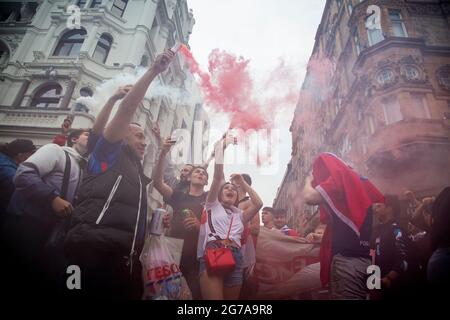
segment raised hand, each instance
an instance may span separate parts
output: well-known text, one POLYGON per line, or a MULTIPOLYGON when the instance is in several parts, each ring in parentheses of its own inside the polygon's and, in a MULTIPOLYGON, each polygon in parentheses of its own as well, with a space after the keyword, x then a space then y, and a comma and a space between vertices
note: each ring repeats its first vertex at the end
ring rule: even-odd
POLYGON ((241 174, 232 174, 230 178, 230 179, 234 184, 243 188, 245 188, 247 185, 246 181, 243 178, 241 174))
POLYGON ((176 141, 171 139, 171 137, 167 137, 164 142, 162 146, 161 152, 164 154, 170 153, 169 152, 171 148, 176 142, 176 141))
POLYGON ((121 86, 116 90, 112 96, 113 99, 115 100, 119 100, 125 97, 126 94, 132 89, 133 85, 127 85, 125 86, 121 86))
POLYGON ((174 55, 173 51, 167 50, 165 52, 157 56, 152 67, 152 69, 158 73, 160 73, 166 70, 173 59, 174 55))
POLYGON ((62 125, 61 124, 62 132, 63 134, 67 135, 70 129, 72 124, 72 120, 68 117, 66 118, 65 118, 62 125))

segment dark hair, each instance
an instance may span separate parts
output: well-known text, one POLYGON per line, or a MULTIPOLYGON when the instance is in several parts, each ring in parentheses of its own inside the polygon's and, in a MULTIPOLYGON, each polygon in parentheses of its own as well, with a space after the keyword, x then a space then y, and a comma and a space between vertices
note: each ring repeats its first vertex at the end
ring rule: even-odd
POLYGON ((432 209, 432 218, 433 220, 431 228, 431 241, 433 250, 439 247, 450 247, 450 187, 446 187, 437 197, 433 204, 432 209))
POLYGON ((82 133, 83 134, 85 132, 89 132, 89 130, 87 129, 73 129, 75 130, 71 130, 69 134, 68 133, 67 146, 72 147, 74 143, 73 143, 72 139, 78 139, 82 133))
POLYGON ((5 144, 0 147, 0 151, 9 157, 12 158, 16 156, 21 153, 33 152, 36 151, 36 147, 32 141, 28 139, 16 139, 11 142, 5 144))
MULTIPOLYGON (((227 182, 223 184, 220 189, 218 195, 218 199, 220 203, 222 200, 221 198, 223 190, 226 185, 235 185, 229 182, 227 182)), ((233 205, 236 207, 238 207, 239 203, 239 198, 237 195, 235 203, 233 205)))
POLYGON ((189 165, 193 167, 192 172, 191 170, 190 175, 192 174, 194 170, 198 169, 202 169, 205 173, 207 177, 208 180, 209 178, 209 176, 207 170, 202 166, 196 166, 189 164, 189 165))
POLYGON ((262 211, 267 211, 273 214, 274 213, 274 209, 271 207, 267 207, 267 206, 263 208, 262 211))
POLYGON ((241 175, 246 183, 250 186, 252 185, 252 180, 250 176, 248 174, 244 173, 245 174, 241 174, 241 175))
POLYGON ((286 209, 278 208, 280 209, 274 209, 273 214, 274 215, 278 216, 283 215, 287 215, 287 213, 286 209))
POLYGON ((400 216, 401 210, 400 200, 399 200, 398 196, 394 195, 385 195, 385 206, 387 207, 391 207, 393 212, 393 216, 396 218, 400 216))

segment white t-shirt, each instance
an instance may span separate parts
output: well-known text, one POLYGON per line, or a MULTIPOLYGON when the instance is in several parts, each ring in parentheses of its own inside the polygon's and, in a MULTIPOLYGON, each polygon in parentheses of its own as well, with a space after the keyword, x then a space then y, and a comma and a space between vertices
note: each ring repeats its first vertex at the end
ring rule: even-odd
POLYGON ((233 217, 229 238, 235 242, 240 248, 241 244, 241 238, 244 230, 243 217, 243 211, 240 209, 233 206, 230 208, 224 208, 220 202, 217 200, 214 202, 205 204, 205 209, 207 218, 206 223, 206 234, 204 246, 205 248, 206 243, 212 241, 220 239, 226 239, 230 228, 231 218, 233 217))

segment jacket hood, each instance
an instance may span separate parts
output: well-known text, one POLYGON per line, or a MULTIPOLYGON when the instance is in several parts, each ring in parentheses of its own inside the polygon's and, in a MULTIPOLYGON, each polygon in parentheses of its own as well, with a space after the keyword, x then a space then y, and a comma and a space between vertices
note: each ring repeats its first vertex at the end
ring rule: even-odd
POLYGON ((83 156, 79 154, 77 150, 71 147, 64 146, 66 147, 62 147, 63 150, 68 152, 75 160, 79 162, 83 161, 87 161, 87 159, 83 157, 83 156))

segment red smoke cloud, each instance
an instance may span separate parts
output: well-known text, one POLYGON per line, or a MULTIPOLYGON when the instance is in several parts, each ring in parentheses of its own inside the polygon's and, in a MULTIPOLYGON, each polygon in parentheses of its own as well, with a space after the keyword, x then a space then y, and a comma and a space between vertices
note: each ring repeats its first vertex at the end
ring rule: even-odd
POLYGON ((222 50, 214 49, 209 56, 208 72, 203 71, 187 47, 183 45, 180 50, 191 72, 199 77, 199 84, 204 96, 205 102, 213 108, 216 112, 229 114, 231 120, 230 127, 244 130, 253 129, 272 128, 275 115, 288 111, 289 105, 293 109, 297 102, 299 93, 295 70, 289 67, 281 59, 277 68, 270 72, 268 78, 263 82, 262 93, 255 89, 255 84, 249 70, 249 60, 234 55, 222 50), (268 95, 267 90, 281 88, 276 95, 268 95))

